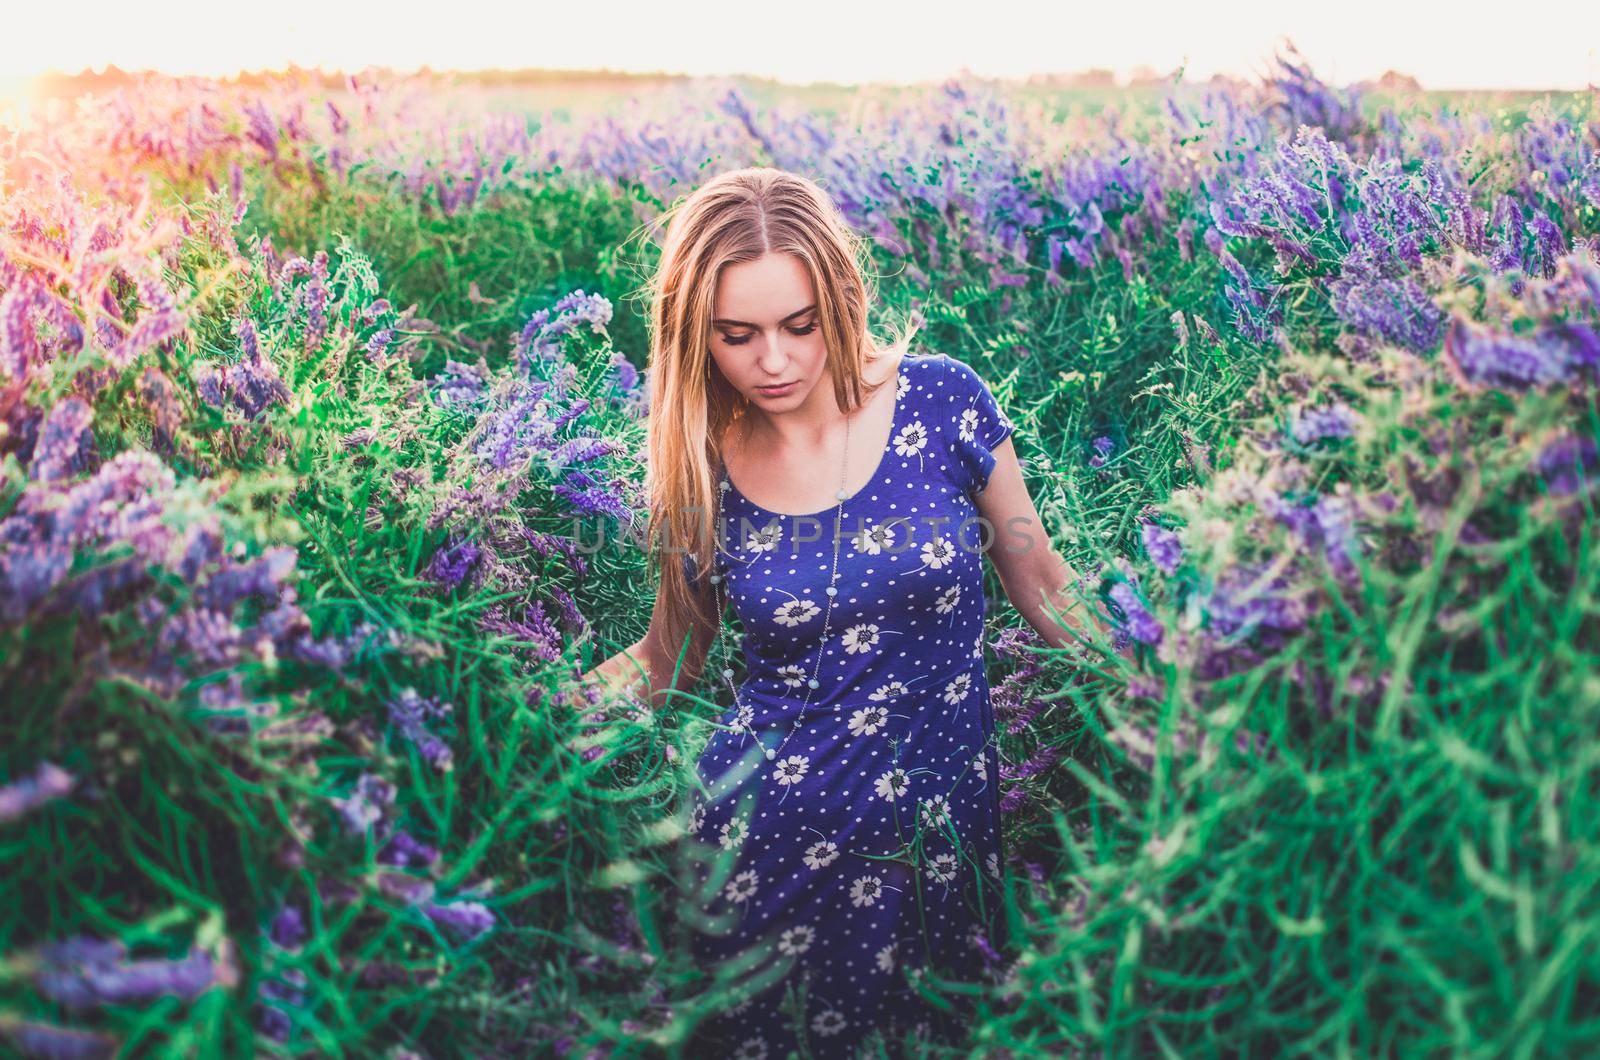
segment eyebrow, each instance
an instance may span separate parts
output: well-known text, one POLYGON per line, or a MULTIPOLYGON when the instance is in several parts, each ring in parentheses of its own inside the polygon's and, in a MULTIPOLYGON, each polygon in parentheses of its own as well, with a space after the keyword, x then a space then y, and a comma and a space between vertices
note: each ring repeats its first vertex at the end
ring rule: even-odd
MULTIPOLYGON (((723 318, 716 318, 711 322, 715 325, 731 325, 755 328, 760 326, 747 322, 723 318)), ((790 321, 816 309, 816 304, 811 304, 780 319, 780 324, 790 321)))

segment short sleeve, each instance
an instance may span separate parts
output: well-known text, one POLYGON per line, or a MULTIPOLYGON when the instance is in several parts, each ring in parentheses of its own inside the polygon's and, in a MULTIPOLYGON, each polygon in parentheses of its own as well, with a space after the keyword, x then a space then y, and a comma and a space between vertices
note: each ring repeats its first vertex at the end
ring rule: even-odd
POLYGON ((993 450, 1014 432, 1014 426, 1004 414, 989 387, 972 367, 955 358, 948 358, 952 367, 947 428, 952 439, 955 474, 967 496, 975 496, 983 492, 995 464, 993 450))

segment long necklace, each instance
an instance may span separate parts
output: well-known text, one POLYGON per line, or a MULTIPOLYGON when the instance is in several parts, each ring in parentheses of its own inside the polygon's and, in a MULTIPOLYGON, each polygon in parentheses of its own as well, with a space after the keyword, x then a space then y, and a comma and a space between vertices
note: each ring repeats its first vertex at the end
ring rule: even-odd
MULTIPOLYGON (((839 544, 841 535, 843 507, 846 496, 847 457, 852 414, 845 416, 845 441, 841 459, 840 482, 837 497, 835 531, 833 537, 833 554, 830 583, 825 590, 827 602, 821 636, 811 675, 806 682, 807 691, 790 731, 775 748, 766 748, 765 755, 768 760, 775 760, 779 753, 798 729, 805 707, 809 706, 813 692, 820 686, 818 675, 831 624, 831 616, 838 589, 833 583, 838 579, 839 544)), ((712 583, 718 618, 717 643, 725 661, 728 657, 724 633, 725 624, 721 619, 725 606, 721 584, 722 577, 713 564, 710 579, 712 583)), ((725 664, 722 674, 738 705, 738 688, 733 683, 734 670, 725 664)), ((714 545, 718 528, 721 524, 723 490, 718 489, 717 517, 713 524, 714 545)))

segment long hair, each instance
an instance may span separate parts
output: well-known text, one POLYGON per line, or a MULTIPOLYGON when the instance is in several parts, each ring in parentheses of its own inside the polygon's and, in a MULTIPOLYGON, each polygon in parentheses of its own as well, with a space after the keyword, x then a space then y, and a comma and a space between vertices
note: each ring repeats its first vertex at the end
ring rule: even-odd
POLYGON ((709 638, 721 616, 714 614, 709 582, 702 576, 691 587, 684 558, 691 555, 699 573, 714 570, 714 515, 718 509, 717 481, 724 468, 723 445, 729 429, 748 412, 748 401, 722 376, 710 354, 714 295, 721 270, 729 264, 751 262, 770 252, 791 254, 803 264, 813 285, 828 367, 840 409, 858 409, 868 397, 861 370, 866 359, 908 344, 916 328, 904 324, 891 345, 870 332, 868 313, 877 292, 867 265, 867 241, 852 230, 828 194, 805 177, 772 167, 750 167, 721 173, 669 208, 661 219, 667 224, 660 260, 648 288, 651 296, 646 488, 649 500, 647 538, 657 579, 657 612, 667 651, 675 654, 695 625, 709 638))

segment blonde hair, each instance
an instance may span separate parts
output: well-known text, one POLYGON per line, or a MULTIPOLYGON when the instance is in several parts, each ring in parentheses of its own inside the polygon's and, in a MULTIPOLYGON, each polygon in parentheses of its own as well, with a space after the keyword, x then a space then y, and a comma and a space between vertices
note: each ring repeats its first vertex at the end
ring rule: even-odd
POLYGON ((870 332, 868 314, 877 291, 867 264, 867 241, 852 230, 828 194, 805 177, 772 167, 750 167, 721 173, 667 210, 660 220, 668 223, 660 260, 648 288, 651 296, 646 486, 649 506, 647 536, 658 581, 658 613, 665 619, 665 648, 675 652, 694 623, 711 632, 722 616, 714 615, 709 583, 699 577, 696 593, 685 576, 683 553, 691 554, 701 574, 714 570, 713 518, 726 433, 746 412, 747 400, 718 371, 709 351, 715 287, 725 265, 754 261, 771 252, 792 254, 803 264, 813 285, 821 332, 838 405, 847 412, 861 406, 878 384, 866 388, 861 371, 865 360, 908 344, 916 328, 906 324, 889 344, 870 332))

